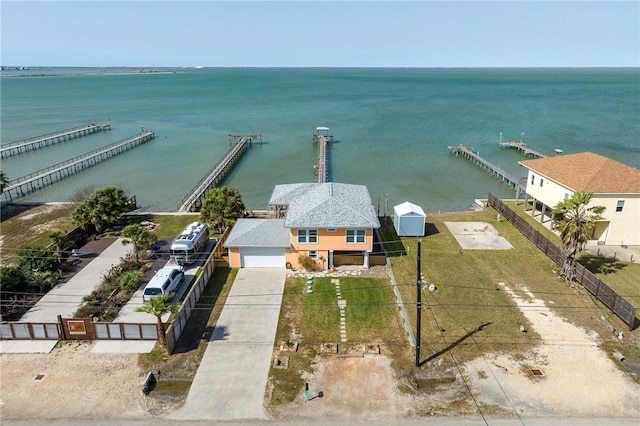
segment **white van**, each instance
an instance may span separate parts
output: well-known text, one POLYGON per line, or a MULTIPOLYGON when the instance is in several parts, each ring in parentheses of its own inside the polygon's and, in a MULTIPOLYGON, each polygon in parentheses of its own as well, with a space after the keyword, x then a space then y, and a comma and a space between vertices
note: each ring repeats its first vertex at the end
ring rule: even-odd
POLYGON ((154 297, 165 295, 165 294, 175 292, 179 285, 184 280, 184 270, 183 266, 174 265, 170 266, 166 266, 156 272, 154 276, 145 287, 143 294, 143 301, 147 301, 154 297))

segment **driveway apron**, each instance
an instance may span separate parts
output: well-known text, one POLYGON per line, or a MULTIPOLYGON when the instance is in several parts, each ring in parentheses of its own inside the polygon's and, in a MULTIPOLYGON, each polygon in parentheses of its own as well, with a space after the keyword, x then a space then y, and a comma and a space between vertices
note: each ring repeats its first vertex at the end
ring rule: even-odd
POLYGON ((184 406, 169 417, 177 419, 198 419, 221 420, 246 419, 267 419, 264 409, 264 395, 271 363, 286 274, 285 268, 244 268, 239 270, 229 295, 213 332, 184 406))

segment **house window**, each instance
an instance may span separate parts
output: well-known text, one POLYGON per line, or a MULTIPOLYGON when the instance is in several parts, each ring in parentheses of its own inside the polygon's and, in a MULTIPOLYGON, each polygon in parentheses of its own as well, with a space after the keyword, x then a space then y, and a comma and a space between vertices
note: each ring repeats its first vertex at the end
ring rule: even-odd
POLYGON ((616 212, 622 212, 624 207, 625 200, 619 200, 617 201, 616 212))
POLYGON ((307 243, 309 244, 318 242, 318 234, 317 229, 299 229, 297 235, 298 243, 307 243))
POLYGON ((564 194, 564 198, 565 200, 569 199, 569 194, 567 193, 564 194))
POLYGON ((536 176, 532 174, 531 177, 531 185, 535 184, 534 183, 535 177, 536 176))
POLYGON ((362 243, 366 242, 365 241, 366 234, 364 229, 347 229, 346 232, 346 243, 351 244, 362 243))
POLYGON ((540 187, 543 187, 543 183, 544 181, 541 177, 540 182, 540 187))
POLYGON ((318 257, 318 251, 316 250, 310 250, 312 251, 308 251, 308 257, 312 259, 317 259, 318 257))
POLYGON ((335 228, 327 228, 327 232, 335 232, 338 230, 335 228))

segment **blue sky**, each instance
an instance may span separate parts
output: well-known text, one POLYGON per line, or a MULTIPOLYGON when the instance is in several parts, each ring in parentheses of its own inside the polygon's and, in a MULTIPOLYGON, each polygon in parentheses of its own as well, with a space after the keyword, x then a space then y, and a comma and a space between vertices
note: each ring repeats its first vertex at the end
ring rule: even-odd
POLYGON ((160 67, 167 66, 256 67, 602 67, 640 66, 640 1, 634 1, 493 1, 288 1, 178 1, 25 1, 1 0, 1 64, 7 66, 100 66, 160 67))

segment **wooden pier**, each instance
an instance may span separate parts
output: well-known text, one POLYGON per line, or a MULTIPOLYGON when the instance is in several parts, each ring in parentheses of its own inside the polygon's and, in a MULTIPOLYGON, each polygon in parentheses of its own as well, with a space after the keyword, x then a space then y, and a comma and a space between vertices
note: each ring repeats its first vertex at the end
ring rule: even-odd
POLYGON ((249 145, 250 147, 255 142, 253 141, 259 142, 262 146, 262 138, 261 134, 247 135, 234 135, 230 134, 229 133, 228 138, 230 145, 236 144, 240 142, 246 138, 249 145))
POLYGON ((3 195, 6 200, 12 200, 29 194, 97 164, 153 139, 156 134, 151 131, 145 131, 128 138, 101 148, 29 174, 13 180, 4 188, 3 195))
POLYGON ((318 183, 326 183, 328 180, 328 172, 327 149, 327 143, 333 141, 333 136, 328 135, 329 128, 325 127, 318 127, 313 135, 313 141, 318 143, 318 162, 314 165, 314 169, 318 183))
POLYGON ((91 124, 77 127, 41 136, 39 136, 2 145, 0 147, 0 158, 13 156, 68 140, 94 133, 107 129, 111 129, 110 124, 99 124, 91 123, 91 124))
POLYGON ((450 153, 460 156, 460 155, 474 163, 507 185, 516 189, 516 191, 523 192, 526 187, 526 178, 518 178, 510 174, 483 158, 473 150, 473 147, 461 145, 454 146, 448 146, 450 153))
POLYGON ((229 135, 229 140, 232 146, 228 153, 221 159, 214 166, 194 187, 183 199, 178 205, 178 212, 188 212, 193 211, 199 207, 202 198, 207 190, 219 183, 251 144, 254 140, 258 140, 262 143, 261 135, 229 135))
POLYGON ((521 152, 526 156, 532 158, 543 158, 547 156, 541 152, 529 147, 525 144, 521 142, 517 141, 507 141, 505 142, 499 142, 500 148, 515 149, 521 152))

